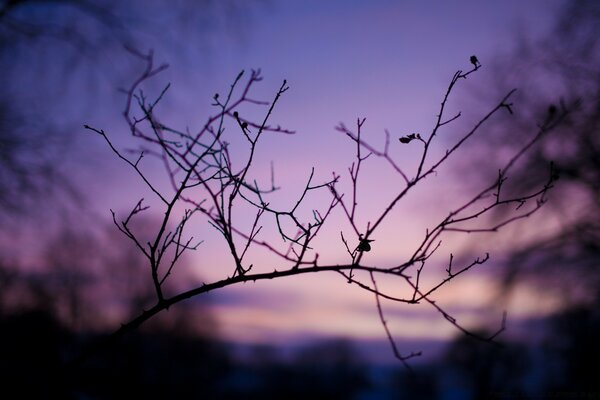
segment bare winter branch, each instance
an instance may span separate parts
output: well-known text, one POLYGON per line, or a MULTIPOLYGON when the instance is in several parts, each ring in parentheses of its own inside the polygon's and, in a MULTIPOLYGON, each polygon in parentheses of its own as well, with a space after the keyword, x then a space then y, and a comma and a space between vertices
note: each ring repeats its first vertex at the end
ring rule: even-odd
POLYGON ((445 276, 425 290, 422 277, 428 265, 436 262, 435 254, 442 251, 443 235, 452 232, 470 233, 496 231, 506 225, 528 217, 540 209, 557 176, 551 167, 549 180, 518 195, 505 196, 503 185, 516 161, 569 114, 566 108, 541 125, 537 133, 500 170, 497 178, 427 230, 408 258, 394 260, 393 265, 366 265, 362 260, 378 243, 375 234, 397 205, 417 185, 440 168, 471 139, 498 113, 505 109, 511 113, 514 106, 510 101, 514 89, 504 96, 436 160, 431 161, 431 150, 442 130, 460 118, 461 112, 446 116, 449 99, 460 81, 466 79, 482 67, 476 57, 471 57, 472 69, 466 72, 458 71, 453 75, 443 97, 433 128, 429 134, 411 133, 390 141, 390 132, 385 130, 383 150, 379 150, 365 139, 366 119, 357 119, 355 133, 341 123, 335 128, 355 145, 354 160, 348 168, 348 194, 343 189, 342 176, 334 172, 330 181, 315 182, 315 168, 311 168, 297 198, 285 207, 272 207, 269 195, 277 190, 274 167, 270 164, 269 186, 263 187, 253 177, 258 146, 267 138, 264 132, 288 134, 292 131, 269 122, 288 85, 285 79, 269 102, 250 97, 253 86, 263 80, 259 70, 237 74, 225 96, 213 95, 212 105, 216 111, 197 132, 173 128, 161 122, 157 114, 159 102, 167 94, 168 85, 151 102, 141 88, 144 82, 167 67, 154 67, 152 54, 135 53, 146 63, 146 69, 126 92, 125 118, 132 136, 140 140, 145 147, 134 162, 123 155, 103 130, 84 126, 103 137, 114 153, 131 167, 162 203, 162 218, 152 235, 152 239, 144 245, 129 226, 132 217, 149 208, 140 200, 121 224, 113 214, 114 223, 122 233, 132 241, 148 260, 156 297, 156 305, 122 326, 109 340, 128 332, 167 308, 192 297, 233 285, 311 273, 336 272, 352 285, 375 295, 377 313, 395 356, 409 369, 408 360, 421 352, 403 356, 397 346, 384 314, 381 299, 407 304, 425 303, 430 305, 460 332, 491 343, 506 326, 506 314, 499 330, 489 337, 481 337, 471 332, 432 299, 438 289, 477 266, 486 263, 490 257, 488 253, 456 268, 452 252, 445 266, 445 276), (179 293, 170 293, 164 287, 185 250, 196 250, 201 242, 185 235, 184 231, 191 219, 203 221, 214 228, 229 250, 232 266, 227 271, 221 266, 211 266, 223 272, 222 278, 179 293), (380 209, 366 209, 358 201, 365 164, 379 160, 398 175, 401 185, 380 209), (339 264, 319 261, 319 247, 315 240, 337 208, 353 237, 344 236, 344 228, 338 230, 347 261, 339 264), (141 161, 145 154, 163 163, 172 193, 158 190, 145 171, 141 161), (392 144, 421 151, 411 172, 392 155, 392 144), (515 211, 504 220, 490 227, 474 223, 500 206, 515 206, 515 211), (276 256, 277 268, 249 262, 251 248, 276 256), (331 194, 330 202, 308 206, 312 193, 331 194), (376 278, 386 276, 400 283, 392 289, 380 289, 376 278), (261 118, 240 111, 242 104, 263 109, 261 118), (245 157, 233 159, 231 145, 245 146, 245 157), (133 115, 134 102, 141 111, 141 118, 133 115), (308 218, 302 214, 305 207, 310 210, 308 218), (264 234, 271 229, 279 235, 264 234), (360 226, 359 221, 367 221, 366 226, 360 226), (240 209, 247 218, 242 220, 240 209))

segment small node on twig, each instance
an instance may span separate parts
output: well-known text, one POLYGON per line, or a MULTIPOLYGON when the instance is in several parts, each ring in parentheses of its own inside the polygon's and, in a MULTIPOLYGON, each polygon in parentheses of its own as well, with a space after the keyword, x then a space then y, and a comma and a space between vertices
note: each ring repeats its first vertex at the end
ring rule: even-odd
POLYGON ((511 115, 514 114, 512 108, 513 103, 503 103, 500 105, 508 110, 508 111, 511 115))
POLYGON ((368 239, 363 239, 363 235, 359 235, 359 243, 356 249, 356 251, 363 252, 368 252, 372 249, 370 243, 375 241, 374 240, 368 239))
POLYGON ((452 269, 452 265, 453 259, 454 257, 452 253, 450 253, 450 257, 447 269, 446 268, 446 273, 447 271, 449 277, 451 277, 453 276, 452 269))
POLYGON ((410 143, 411 141, 416 139, 421 140, 422 140, 420 134, 418 133, 413 133, 408 135, 407 135, 400 138, 399 139, 400 142, 404 144, 410 143))
POLYGON ((557 112, 557 107, 553 104, 548 105, 546 120, 545 119, 545 124, 547 124, 553 121, 556 116, 557 112))
POLYGON ((347 276, 347 282, 348 284, 352 284, 353 283, 353 279, 354 275, 352 270, 350 270, 349 274, 347 276))

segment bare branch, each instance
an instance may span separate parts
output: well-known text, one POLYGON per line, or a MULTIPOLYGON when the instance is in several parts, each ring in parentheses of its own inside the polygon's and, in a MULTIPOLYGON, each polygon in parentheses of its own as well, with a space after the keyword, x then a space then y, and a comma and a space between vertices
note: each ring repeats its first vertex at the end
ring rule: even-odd
POLYGON ((156 305, 124 325, 111 336, 111 340, 135 328, 163 310, 192 297, 233 285, 311 273, 335 272, 354 287, 374 294, 377 312, 395 357, 410 370, 408 360, 422 352, 401 355, 384 316, 381 299, 404 304, 427 303, 459 330, 470 336, 491 342, 505 329, 506 317, 504 313, 500 329, 488 337, 480 337, 458 323, 454 317, 432 299, 432 295, 443 286, 489 260, 490 254, 476 258, 457 269, 452 252, 445 267, 446 274, 425 289, 422 277, 427 265, 435 261, 434 255, 441 250, 443 237, 450 232, 470 233, 496 231, 507 225, 526 218, 540 209, 557 176, 552 167, 547 181, 518 195, 506 196, 502 189, 512 167, 527 151, 564 120, 570 111, 565 108, 539 126, 539 130, 498 172, 498 177, 428 228, 409 256, 394 260, 391 265, 366 265, 363 261, 365 254, 378 248, 375 233, 397 205, 414 187, 441 167, 496 114, 505 109, 512 114, 514 105, 509 102, 514 90, 510 91, 442 153, 438 160, 431 162, 430 152, 442 130, 460 118, 461 112, 446 116, 449 99, 459 83, 482 67, 476 57, 471 57, 472 69, 466 72, 458 71, 453 75, 443 97, 433 128, 427 136, 414 132, 390 141, 390 131, 385 130, 383 150, 373 146, 365 138, 366 119, 358 117, 354 133, 341 122, 335 129, 355 145, 354 159, 348 169, 349 193, 340 190, 342 176, 334 172, 329 181, 315 183, 315 169, 311 168, 298 196, 286 206, 273 206, 271 194, 276 191, 274 165, 270 163, 269 182, 264 188, 252 177, 258 148, 266 132, 289 134, 294 131, 268 124, 276 106, 288 88, 285 79, 269 102, 251 97, 252 87, 263 79, 259 70, 238 73, 224 96, 216 94, 211 98, 214 112, 197 131, 171 128, 157 117, 159 103, 167 93, 168 85, 152 100, 140 89, 146 80, 167 67, 154 68, 152 54, 137 53, 147 66, 126 92, 125 116, 131 135, 144 143, 134 162, 124 157, 103 131, 86 125, 86 129, 101 135, 114 153, 132 167, 162 203, 162 217, 147 244, 143 245, 129 227, 132 217, 149 208, 139 201, 123 222, 118 223, 113 212, 113 220, 118 229, 133 242, 148 260, 156 297, 156 305), (215 229, 230 251, 231 268, 219 279, 176 294, 163 293, 163 286, 186 251, 197 249, 202 240, 194 242, 186 227, 193 218, 201 219, 215 229), (399 186, 380 209, 366 209, 359 204, 360 185, 365 171, 364 164, 378 161, 398 175, 399 186), (346 227, 337 228, 349 262, 334 264, 320 261, 317 237, 338 205, 346 227), (140 168, 145 155, 164 166, 172 192, 161 193, 140 168), (392 155, 393 144, 404 148, 418 146, 420 155, 410 175, 392 155), (502 206, 515 207, 514 212, 492 226, 474 225, 483 217, 502 206), (250 264, 251 248, 276 256, 277 267, 250 264), (316 206, 307 205, 313 193, 329 192, 332 200, 316 206), (241 114, 242 104, 264 109, 262 118, 241 114), (237 135, 236 145, 244 148, 243 159, 232 160, 232 155, 239 154, 230 143, 230 135, 237 135), (382 291, 377 284, 377 278, 387 277, 394 283, 382 291), (142 113, 141 117, 133 117, 134 102, 142 113), (344 230, 353 232, 355 239, 344 237, 344 230), (264 233, 269 229, 274 233, 274 238, 264 233), (408 272, 413 266, 417 272, 408 272))

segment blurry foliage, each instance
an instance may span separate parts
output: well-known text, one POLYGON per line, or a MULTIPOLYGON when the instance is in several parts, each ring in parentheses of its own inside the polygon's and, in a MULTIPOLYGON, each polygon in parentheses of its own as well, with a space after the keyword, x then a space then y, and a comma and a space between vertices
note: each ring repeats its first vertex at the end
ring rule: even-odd
POLYGON ((260 347, 250 362, 239 364, 236 369, 223 383, 222 392, 227 399, 301 399, 312 398, 345 399, 360 398, 359 394, 370 391, 373 387, 368 378, 366 365, 357 354, 351 343, 342 339, 327 340, 309 345, 297 350, 290 360, 285 361, 277 357, 277 353, 273 353, 270 348, 260 347))
POLYGON ((39 207, 39 199, 44 196, 47 200, 52 197, 77 202, 81 200, 79 194, 70 182, 62 168, 62 157, 68 148, 68 143, 54 128, 51 124, 43 127, 40 120, 32 121, 26 117, 26 113, 13 103, 10 98, 3 96, 0 100, 0 220, 4 220, 8 217, 41 211, 39 207))
POLYGON ((80 119, 77 109, 85 101, 94 107, 104 89, 99 87, 98 83, 116 88, 119 82, 129 77, 130 60, 124 47, 147 49, 149 42, 168 50, 170 58, 203 55, 218 45, 216 40, 223 29, 240 34, 247 25, 248 13, 259 1, 250 4, 239 0, 163 1, 71 0, 63 1, 5 0, 0 2, 0 114, 0 221, 12 217, 24 223, 24 218, 40 214, 40 209, 36 204, 40 197, 45 197, 46 205, 43 215, 48 218, 50 204, 64 213, 75 206, 81 206, 85 195, 78 187, 64 161, 75 158, 87 150, 77 146, 75 132, 80 132, 80 119), (81 93, 81 87, 75 92, 69 90, 70 86, 80 81, 87 82, 90 95, 81 93), (182 42, 181 37, 190 38, 182 42))
POLYGON ((566 305, 592 301, 598 296, 600 284, 600 68, 600 2, 588 1, 565 2, 550 33, 536 41, 521 37, 513 54, 499 62, 494 75, 499 78, 498 89, 510 84, 522 88, 519 92, 519 113, 515 117, 521 129, 506 130, 502 119, 495 128, 495 134, 489 137, 489 144, 493 151, 479 151, 481 155, 489 159, 490 154, 500 157, 507 148, 520 148, 525 133, 535 128, 530 121, 541 123, 552 118, 563 105, 577 103, 578 108, 561 127, 550 133, 523 159, 507 184, 507 189, 518 191, 546 175, 548 162, 553 161, 560 179, 550 197, 549 206, 544 212, 547 225, 542 226, 536 239, 520 241, 511 256, 504 274, 504 287, 509 290, 519 281, 527 278, 546 283, 545 287, 560 294, 566 305))
MULTIPOLYGON (((112 225, 90 229, 73 230, 67 227, 46 243, 40 260, 34 265, 25 269, 4 259, 0 265, 0 313, 7 315, 38 310, 48 312, 68 328, 77 331, 94 331, 103 330, 153 304, 154 298, 146 261, 130 242, 124 242, 112 225)), ((216 321, 208 314, 204 302, 196 301, 184 304, 159 317, 149 325, 149 329, 157 330, 171 328, 204 336, 216 335, 216 321), (194 320, 187 318, 191 312, 195 314, 194 320)), ((193 279, 183 269, 170 283, 170 289, 175 290, 190 284, 193 279)), ((151 222, 140 218, 137 228, 143 229, 151 222)))
MULTIPOLYGON (((0 82, 2 89, 0 108, 0 217, 26 217, 40 212, 36 204, 42 196, 48 202, 58 193, 69 194, 63 201, 72 200, 77 193, 73 186, 68 173, 62 169, 63 160, 70 154, 72 137, 67 126, 55 113, 54 104, 69 102, 63 98, 56 98, 62 86, 75 75, 73 57, 85 50, 93 54, 92 32, 112 31, 119 21, 106 10, 87 1, 55 2, 38 2, 26 0, 6 0, 0 7, 0 66, 3 72, 0 82), (64 80, 57 80, 54 71, 56 65, 70 64, 70 70, 63 69, 64 80), (39 104, 39 96, 44 97, 53 96, 55 101, 39 104), (73 49, 67 44, 77 44, 73 49)), ((115 44, 99 37, 97 43, 115 44)))
POLYGON ((461 398, 559 398, 580 399, 597 397, 600 392, 596 365, 600 355, 600 349, 597 339, 600 334, 600 319, 598 311, 600 298, 600 4, 595 0, 564 2, 552 31, 541 39, 533 40, 522 37, 512 55, 497 65, 498 88, 506 87, 507 83, 524 88, 519 94, 519 113, 515 114, 521 129, 504 130, 504 121, 499 122, 487 145, 494 151, 479 151, 489 161, 490 154, 502 157, 504 149, 521 147, 524 133, 530 131, 532 118, 540 123, 551 118, 565 104, 579 103, 578 109, 571 114, 567 123, 551 133, 523 159, 507 187, 518 191, 546 174, 548 162, 553 161, 560 177, 549 197, 550 201, 544 212, 548 225, 543 225, 534 239, 519 241, 517 249, 511 252, 501 273, 503 296, 509 297, 516 286, 523 282, 533 284, 555 294, 562 303, 563 309, 543 320, 535 322, 536 329, 544 330, 542 341, 531 340, 528 344, 506 343, 503 349, 486 348, 464 337, 457 338, 446 354, 445 360, 454 377, 444 380, 445 372, 436 376, 438 380, 449 381, 461 398))
POLYGON ((579 306, 565 311, 551 318, 551 330, 544 345, 544 349, 547 355, 555 359, 551 361, 557 368, 548 380, 549 390, 560 391, 600 393, 600 382, 597 377, 597 363, 600 358, 600 344, 597 340, 600 336, 600 312, 596 304, 591 306, 579 306))
POLYGON ((2 390, 6 396, 9 392, 13 396, 20 398, 39 398, 48 397, 52 394, 61 398, 67 398, 63 389, 64 383, 57 373, 59 367, 62 361, 64 346, 73 339, 70 334, 56 320, 52 315, 44 311, 36 310, 8 316, 0 314, 0 372, 3 381, 2 390))
MULTIPOLYGON (((111 224, 106 230, 103 222, 67 224, 58 234, 52 235, 48 221, 57 209, 63 215, 84 204, 86 194, 81 191, 66 163, 88 151, 77 146, 73 125, 81 132, 77 106, 85 101, 94 106, 101 91, 95 90, 70 96, 69 86, 80 80, 98 81, 116 89, 117 82, 128 77, 124 46, 147 48, 147 42, 164 46, 180 57, 192 47, 194 54, 208 50, 219 28, 238 30, 244 26, 240 15, 253 5, 234 0, 189 2, 89 0, 48 1, 0 0, 0 149, 0 221, 3 225, 3 235, 17 242, 0 246, 0 373, 22 396, 49 397, 49 393, 58 393, 60 398, 82 397, 59 392, 64 385, 56 374, 58 368, 78 344, 149 304, 144 260, 124 242, 111 224), (15 234, 25 224, 34 224, 34 247, 15 234), (179 35, 196 40, 164 43, 179 35), (26 261, 20 258, 23 253, 35 261, 26 261), (113 61, 123 58, 126 64, 113 61)), ((195 335, 194 343, 207 340, 201 337, 216 336, 217 324, 202 302, 190 302, 156 319, 137 335, 195 335)), ((199 357, 193 362, 205 369, 218 369, 218 363, 211 363, 206 350, 199 352, 175 339, 171 347, 157 354, 161 364, 147 367, 165 369, 162 373, 168 377, 170 364, 182 360, 182 368, 189 366, 181 357, 199 357), (163 362, 172 355, 171 363, 163 362)), ((107 374, 127 380, 141 371, 116 366, 105 364, 100 374, 81 376, 82 384, 100 389, 107 374)), ((112 393, 96 393, 93 398, 114 397, 116 385, 104 388, 112 393)), ((184 284, 185 275, 172 284, 184 284)), ((172 380, 171 391, 176 388, 177 380, 172 380)), ((95 218, 87 213, 88 222, 95 218)), ((165 339, 146 339, 159 342, 165 339)))
MULTIPOLYGON (((42 311, 31 311, 0 318, 0 340, 8 345, 0 346, 0 372, 3 378, 3 391, 22 398, 100 399, 129 398, 276 399, 302 399, 311 398, 346 399, 360 398, 371 389, 366 369, 350 343, 342 340, 319 343, 299 350, 292 360, 283 361, 276 357, 256 358, 250 363, 237 362, 227 344, 175 328, 167 330, 138 330, 117 342, 109 349, 72 373, 62 375, 61 363, 75 351, 78 343, 86 343, 95 339, 95 334, 85 334, 67 329, 49 313, 42 311)), ((391 396, 396 392, 393 387, 388 387, 386 393, 391 396)))
POLYGON ((596 306, 580 306, 563 311, 545 320, 544 327, 547 331, 546 337, 541 343, 534 345, 515 342, 505 342, 502 347, 488 346, 464 336, 458 337, 449 347, 442 361, 428 366, 426 370, 431 376, 430 384, 437 386, 439 391, 453 398, 468 399, 498 399, 517 398, 522 399, 553 398, 580 399, 595 398, 600 391, 596 365, 600 355, 600 346, 597 339, 600 334, 600 313, 596 306))
MULTIPOLYGON (((4 391, 12 389, 22 397, 48 397, 53 394, 63 398, 80 398, 87 395, 92 398, 139 397, 140 392, 151 398, 164 398, 168 395, 183 396, 211 393, 215 376, 222 375, 229 364, 229 356, 217 341, 218 324, 206 307, 206 296, 200 301, 188 302, 158 317, 139 331, 116 343, 106 352, 76 371, 62 376, 64 363, 85 346, 101 337, 118 321, 149 305, 153 294, 145 272, 147 265, 130 243, 124 242, 111 224, 101 229, 77 231, 66 229, 48 243, 39 264, 26 269, 3 260, 0 271, 0 371, 6 383, 4 391), (36 377, 36 385, 30 385, 31 377, 36 377)), ((182 286, 188 277, 183 274, 171 283, 182 286)), ((143 220, 139 220, 137 226, 143 230, 143 220)))
POLYGON ((524 393, 528 377, 527 373, 531 370, 532 366, 528 357, 527 349, 524 345, 510 344, 502 346, 491 346, 475 341, 471 338, 464 336, 456 339, 448 348, 440 364, 440 369, 444 373, 438 373, 438 385, 442 391, 447 392, 461 393, 460 398, 471 399, 502 398, 502 395, 524 393))

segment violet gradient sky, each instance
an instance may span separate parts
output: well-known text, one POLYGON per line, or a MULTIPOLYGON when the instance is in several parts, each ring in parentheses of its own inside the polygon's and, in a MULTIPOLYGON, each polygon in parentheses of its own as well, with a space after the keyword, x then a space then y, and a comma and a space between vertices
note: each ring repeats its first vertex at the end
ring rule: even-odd
MULTIPOLYGON (((474 98, 469 93, 492 84, 491 65, 517 46, 519 35, 537 36, 550 28, 559 0, 447 1, 417 1, 293 0, 272 1, 249 7, 241 22, 230 22, 240 29, 222 30, 205 38, 175 37, 184 52, 176 53, 159 41, 147 44, 155 49, 157 60, 171 63, 171 68, 157 78, 157 87, 170 81, 172 88, 162 107, 163 121, 177 128, 200 126, 205 120, 213 93, 224 92, 240 69, 261 68, 265 78, 256 91, 267 100, 285 78, 290 84, 272 120, 298 132, 295 136, 267 137, 259 154, 255 176, 267 181, 270 161, 274 162, 278 183, 285 188, 274 198, 274 204, 291 204, 314 166, 318 182, 330 177, 333 170, 344 175, 353 158, 352 144, 333 128, 341 121, 352 127, 358 117, 366 117, 365 133, 379 146, 382 142, 384 129, 389 129, 394 139, 409 132, 427 132, 432 128, 439 103, 454 71, 470 69, 469 56, 476 54, 485 67, 456 90, 451 107, 464 113, 456 128, 467 126, 477 118, 476 110, 460 108, 474 98), (198 47, 208 42, 207 50, 199 57, 198 47)), ((355 339, 382 340, 386 337, 377 317, 373 295, 351 286, 335 274, 319 274, 258 283, 224 290, 211 296, 225 338, 250 343, 285 343, 290 340, 326 336, 341 336, 355 339)), ((375 235, 377 247, 364 261, 371 263, 396 263, 409 253, 416 236, 447 210, 441 209, 439 199, 452 202, 461 191, 455 175, 440 173, 430 186, 418 191, 394 212, 389 222, 375 235)), ((95 213, 108 216, 108 208, 125 211, 147 193, 124 164, 117 162, 100 139, 88 135, 78 140, 90 150, 93 169, 79 172, 92 194, 95 213)), ((477 271, 442 290, 435 298, 467 326, 499 322, 500 311, 488 308, 493 285, 490 275, 477 271)), ((392 332, 401 340, 446 340, 457 333, 435 310, 422 306, 405 307, 384 303, 392 332)), ((99 90, 97 102, 106 102, 106 106, 81 106, 84 122, 106 130, 120 146, 130 145, 120 113, 122 100, 107 83, 99 90)), ((360 207, 362 224, 370 221, 394 190, 394 178, 375 162, 365 170, 360 207)), ((212 229, 199 226, 195 235, 207 240, 191 260, 199 281, 223 276, 217 266, 230 264, 212 229)), ((510 313, 515 320, 550 311, 557 304, 540 301, 533 288, 524 289, 510 313)), ((338 238, 340 228, 350 234, 337 215, 324 235, 320 252, 332 262, 344 262, 344 250, 338 238)), ((391 151, 409 173, 414 166, 414 151, 398 145, 391 151)), ((484 108, 497 100, 497 92, 491 91, 481 99, 484 108)), ((270 257, 256 254, 256 261, 273 269, 270 257)), ((70 104, 77 109, 77 95, 72 95, 70 104)), ((323 205, 323 197, 310 200, 323 205)), ((448 243, 458 246, 459 241, 451 238, 448 243)), ((445 259, 451 247, 442 254, 445 259)))

